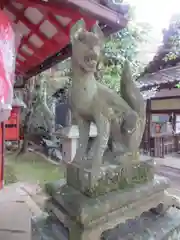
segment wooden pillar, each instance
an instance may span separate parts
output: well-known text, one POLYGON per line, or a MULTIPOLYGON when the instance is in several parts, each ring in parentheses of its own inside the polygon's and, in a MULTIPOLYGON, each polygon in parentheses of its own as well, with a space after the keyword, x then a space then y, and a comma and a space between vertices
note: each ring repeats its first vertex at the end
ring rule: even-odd
POLYGON ((165 140, 163 136, 161 139, 161 143, 162 153, 163 154, 159 157, 164 158, 165 154, 165 150, 164 141, 165 140))
POLYGON ((151 134, 150 130, 151 132, 151 99, 147 99, 146 111, 146 115, 147 131, 147 150, 150 154, 151 145, 150 142, 151 134))
POLYGON ((173 145, 174 143, 173 150, 174 152, 178 152, 178 135, 176 135, 176 114, 173 112, 172 126, 174 139, 173 140, 173 145))
POLYGON ((173 111, 172 125, 173 130, 175 133, 176 129, 176 115, 173 111))

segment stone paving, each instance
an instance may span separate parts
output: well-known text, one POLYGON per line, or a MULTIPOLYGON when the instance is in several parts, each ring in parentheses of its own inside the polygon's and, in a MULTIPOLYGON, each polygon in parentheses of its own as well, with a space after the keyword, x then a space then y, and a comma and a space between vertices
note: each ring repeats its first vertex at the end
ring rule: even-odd
POLYGON ((180 154, 178 157, 178 153, 177 155, 168 155, 164 158, 154 158, 154 159, 158 165, 162 165, 173 168, 180 169, 180 154))
POLYGON ((31 240, 31 213, 25 199, 25 193, 21 191, 18 187, 18 184, 13 184, 13 185, 6 187, 2 190, 0 192, 0 239, 5 240, 31 240))
MULTIPOLYGON (((173 168, 180 169, 180 154, 174 154, 172 155, 168 155, 163 158, 154 157, 153 159, 154 159, 157 165, 161 165, 173 168)), ((149 160, 151 157, 152 159, 152 157, 144 155, 141 155, 140 159, 141 157, 143 160, 147 160, 145 159, 149 160)))
POLYGON ((175 237, 179 234, 180 226, 179 227, 180 219, 180 211, 174 208, 170 208, 165 214, 161 215, 156 215, 149 211, 144 213, 139 217, 137 217, 134 219, 130 219, 124 224, 117 225, 117 227, 104 232, 102 240, 172 240, 179 239, 179 237, 175 237))
POLYGON ((169 188, 168 191, 170 194, 175 195, 180 198, 180 188, 179 184, 180 178, 180 156, 179 154, 175 154, 173 155, 168 155, 164 158, 154 158, 155 161, 157 165, 157 169, 160 166, 164 167, 164 171, 165 175, 164 176, 166 175, 166 172, 169 173, 169 177, 167 174, 167 176, 171 181, 172 179, 172 188, 169 188), (174 181, 178 183, 176 183, 174 185, 173 177, 174 177, 173 175, 175 175, 176 181, 174 181), (178 174, 179 176, 179 181, 178 178, 178 174), (165 169, 166 167, 166 171, 165 169), (173 174, 172 173, 173 171, 173 174))

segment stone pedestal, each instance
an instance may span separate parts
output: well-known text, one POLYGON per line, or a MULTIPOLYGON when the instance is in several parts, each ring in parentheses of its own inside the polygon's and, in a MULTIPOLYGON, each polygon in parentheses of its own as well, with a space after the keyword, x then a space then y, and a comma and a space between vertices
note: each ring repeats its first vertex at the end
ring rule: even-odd
POLYGON ((47 203, 46 208, 52 215, 59 219, 59 223, 68 229, 69 235, 67 239, 72 240, 98 240, 103 239, 102 237, 106 230, 112 229, 117 225, 121 223, 126 223, 127 219, 132 219, 151 209, 154 214, 156 209, 158 213, 164 212, 166 210, 162 206, 169 207, 171 203, 163 191, 169 187, 169 183, 166 178, 158 176, 154 176, 153 169, 153 161, 144 161, 137 163, 137 161, 127 166, 123 164, 115 165, 106 165, 101 168, 101 174, 97 180, 93 181, 93 175, 88 167, 88 162, 85 164, 87 168, 84 169, 74 165, 69 165, 67 168, 67 180, 60 181, 53 183, 46 184, 46 191, 51 197, 47 203))
MULTIPOLYGON (((145 212, 138 217, 132 219, 128 219, 125 223, 117 224, 114 228, 104 231, 101 237, 102 240, 153 240, 176 240, 180 238, 180 210, 174 208, 170 208, 166 213, 160 216, 155 215, 151 211, 145 212)), ((32 240, 65 240, 69 239, 69 234, 66 228, 64 228, 58 219, 54 217, 50 217, 46 218, 42 217, 43 218, 33 219, 32 226, 33 229, 32 240)))
POLYGON ((140 162, 135 161, 130 163, 126 162, 123 162, 119 164, 112 164, 106 163, 101 167, 100 172, 98 176, 94 176, 94 175, 91 171, 92 166, 91 165, 91 161, 84 161, 81 166, 81 168, 77 165, 73 163, 67 166, 67 174, 66 176, 68 185, 73 187, 77 190, 89 197, 94 197, 108 193, 117 190, 122 189, 126 189, 134 187, 135 185, 144 183, 153 179, 154 175, 154 160, 148 161, 138 161, 140 162))
POLYGON ((164 203, 165 199, 164 190, 169 186, 166 179, 157 176, 147 184, 142 184, 141 186, 137 186, 132 189, 126 190, 113 191, 105 195, 94 198, 88 197, 64 183, 59 182, 55 184, 47 186, 47 192, 53 197, 47 204, 47 209, 53 213, 65 227, 69 228, 69 240, 73 240, 77 239, 81 240, 100 240, 101 236, 105 230, 110 229, 121 223, 125 223, 127 219, 132 219, 138 216, 152 208, 156 207, 160 203, 164 203))

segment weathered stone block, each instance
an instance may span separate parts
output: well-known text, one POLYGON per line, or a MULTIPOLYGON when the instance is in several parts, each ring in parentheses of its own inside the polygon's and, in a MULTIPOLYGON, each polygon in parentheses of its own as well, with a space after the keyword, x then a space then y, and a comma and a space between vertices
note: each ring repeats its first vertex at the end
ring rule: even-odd
POLYGON ((134 219, 131 219, 127 220, 125 224, 118 225, 114 228, 106 231, 102 234, 101 239, 104 240, 141 240, 171 240, 180 239, 180 211, 175 208, 171 208, 163 215, 158 217, 151 212, 146 212, 142 214, 142 215, 134 219))
POLYGON ((100 173, 98 177, 94 178, 94 174, 91 170, 91 167, 88 161, 84 163, 84 167, 81 166, 81 168, 77 165, 73 164, 73 163, 67 166, 67 184, 82 192, 84 194, 91 197, 94 197, 105 194, 109 192, 114 191, 120 189, 131 188, 137 184, 142 184, 153 179, 154 167, 153 160, 149 161, 142 161, 136 162, 138 161, 131 162, 126 164, 126 162, 122 162, 121 164, 117 164, 105 165, 100 169, 100 173))
MULTIPOLYGON (((141 216, 134 218, 130 218, 124 223, 119 224, 109 228, 101 234, 97 231, 92 232, 94 236, 87 230, 83 230, 82 228, 80 233, 80 228, 77 226, 71 227, 70 236, 68 231, 64 225, 63 227, 64 217, 61 221, 61 216, 63 216, 57 205, 52 204, 48 207, 53 210, 54 214, 57 218, 48 217, 47 219, 37 219, 32 225, 33 228, 32 237, 33 240, 34 234, 37 240, 71 240, 70 238, 72 235, 72 240, 82 240, 83 238, 86 240, 98 240, 133 240, 176 240, 180 238, 180 210, 174 208, 170 208, 165 214, 161 216, 157 216, 150 211, 144 212, 141 216)), ((71 225, 69 223, 69 228, 71 225)))
POLYGON ((51 193, 52 198, 48 201, 46 209, 58 218, 61 223, 69 230, 69 240, 92 240, 90 239, 101 240, 101 234, 108 229, 110 229, 121 223, 125 223, 128 219, 132 219, 150 209, 165 201, 164 189, 170 186, 168 182, 165 178, 159 177, 155 177, 155 179, 150 182, 125 191, 121 190, 111 192, 105 195, 94 198, 88 197, 84 195, 72 187, 65 184, 60 186, 59 183, 48 185, 48 192, 51 193))
MULTIPOLYGON (((81 225, 87 226, 91 226, 101 222, 106 221, 107 216, 109 213, 116 212, 119 208, 119 216, 133 204, 137 202, 140 202, 139 208, 144 200, 145 208, 148 203, 145 203, 147 198, 153 196, 160 193, 162 199, 164 189, 169 188, 169 182, 164 178, 160 177, 156 177, 152 181, 135 187, 128 190, 121 190, 110 192, 105 195, 93 198, 86 196, 67 184, 60 185, 58 182, 54 184, 48 184, 47 189, 48 193, 52 196, 53 200, 57 202, 67 213, 71 219, 81 225)), ((158 203, 156 198, 156 201, 151 203, 154 208, 158 203)))

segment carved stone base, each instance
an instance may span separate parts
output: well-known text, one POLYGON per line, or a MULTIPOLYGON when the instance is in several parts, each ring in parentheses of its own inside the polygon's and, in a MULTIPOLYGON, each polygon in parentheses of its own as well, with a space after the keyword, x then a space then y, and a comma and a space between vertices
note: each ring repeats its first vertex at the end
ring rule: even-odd
POLYGON ((155 215, 151 212, 144 212, 141 216, 134 219, 130 219, 124 224, 122 224, 118 225, 114 228, 104 232, 101 237, 102 240, 141 240, 176 240, 180 239, 180 211, 175 208, 170 208, 163 216, 159 216, 155 215))
MULTIPOLYGON (((171 208, 162 216, 157 216, 150 212, 145 212, 139 217, 132 219, 127 220, 125 224, 118 225, 114 228, 108 230, 104 232, 101 236, 101 240, 161 240, 176 240, 180 239, 180 210, 175 208, 171 208)), ((69 233, 67 229, 58 221, 56 217, 49 217, 46 219, 33 219, 32 226, 33 231, 32 234, 32 240, 69 240, 69 233)), ((73 239, 76 240, 76 238, 73 239)))
POLYGON ((167 179, 162 177, 157 176, 150 182, 145 184, 125 191, 121 190, 112 192, 97 198, 89 198, 73 188, 65 184, 59 183, 47 186, 47 192, 53 197, 47 204, 47 210, 55 215, 63 225, 69 229, 69 240, 92 240, 90 239, 99 240, 103 232, 114 227, 120 223, 125 223, 129 219, 134 218, 138 216, 161 203, 166 203, 166 198, 164 191, 169 185, 167 179))
POLYGON ((149 161, 125 161, 128 159, 124 159, 126 160, 118 164, 105 164, 101 167, 99 177, 94 176, 94 174, 91 170, 91 161, 83 161, 83 167, 73 163, 67 166, 67 184, 78 190, 84 194, 91 197, 96 197, 110 192, 116 190, 120 189, 131 188, 136 185, 144 183, 153 179, 154 175, 154 162, 151 158, 149 161))

